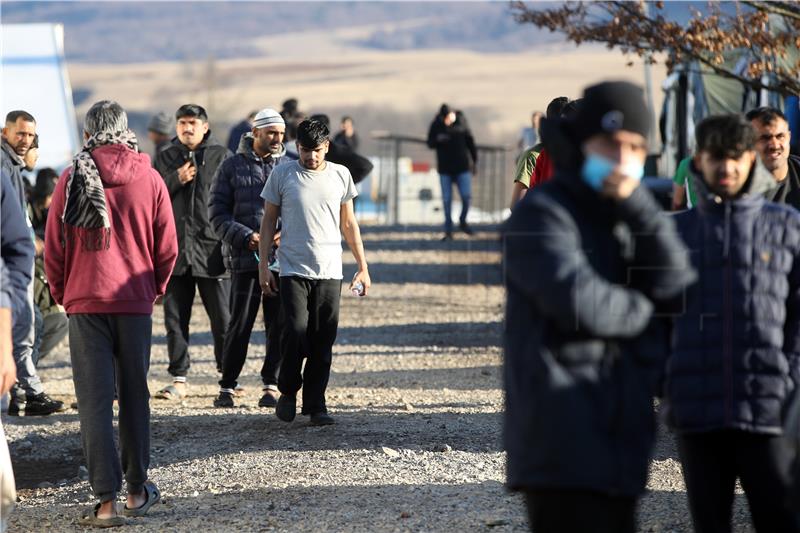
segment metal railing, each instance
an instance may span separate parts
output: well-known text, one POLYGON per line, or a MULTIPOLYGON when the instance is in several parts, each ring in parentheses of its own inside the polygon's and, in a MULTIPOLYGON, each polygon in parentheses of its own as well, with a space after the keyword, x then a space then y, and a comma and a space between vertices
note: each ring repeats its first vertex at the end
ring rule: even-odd
MULTIPOLYGON (((435 151, 428 148, 424 138, 375 131, 372 136, 378 141, 378 191, 375 197, 381 211, 385 214, 384 221, 389 224, 396 224, 400 219, 401 194, 400 189, 400 162, 403 157, 410 157, 414 162, 428 163, 432 169, 436 169, 436 160, 435 151)), ((507 206, 511 187, 515 153, 507 146, 477 144, 478 156, 477 170, 472 185, 472 205, 486 214, 487 222, 501 222, 504 210, 507 206)), ((438 181, 431 186, 439 187, 438 181)))

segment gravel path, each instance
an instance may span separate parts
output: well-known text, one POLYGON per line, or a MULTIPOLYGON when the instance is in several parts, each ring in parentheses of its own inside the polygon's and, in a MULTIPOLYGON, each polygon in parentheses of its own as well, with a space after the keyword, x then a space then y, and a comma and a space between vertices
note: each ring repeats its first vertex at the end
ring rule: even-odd
MULTIPOLYGON (((364 237, 374 285, 371 295, 363 301, 343 293, 340 325, 328 395, 329 408, 338 421, 333 427, 312 428, 303 417, 284 425, 270 411, 258 408, 260 359, 264 349, 264 331, 254 333, 242 380, 247 391, 238 408, 223 411, 210 406, 218 388, 207 318, 198 302, 192 320, 193 341, 189 396, 178 403, 152 399, 152 456, 150 476, 161 488, 166 502, 130 524, 136 531, 524 531, 527 525, 522 498, 504 490, 504 455, 501 450, 501 343, 504 293, 501 283, 500 246, 493 228, 484 228, 469 240, 459 234, 452 243, 440 243, 438 229, 421 227, 390 228, 366 227, 364 237)), ((84 474, 76 410, 49 417, 24 419, 4 418, 18 480, 21 502, 11 520, 11 531, 76 531, 75 518, 93 502, 84 474)), ((650 491, 640 506, 640 530, 657 532, 691 531, 684 489, 672 437, 662 431, 652 468, 650 491)), ((63 345, 42 366, 41 373, 50 394, 69 403, 75 400, 67 350, 63 345)), ((168 383, 166 347, 161 309, 155 315, 150 387, 152 392, 168 383)), ((738 495, 734 519, 738 533, 750 531, 744 496, 738 495)), ((348 252, 345 256, 345 276, 355 271, 348 252)))

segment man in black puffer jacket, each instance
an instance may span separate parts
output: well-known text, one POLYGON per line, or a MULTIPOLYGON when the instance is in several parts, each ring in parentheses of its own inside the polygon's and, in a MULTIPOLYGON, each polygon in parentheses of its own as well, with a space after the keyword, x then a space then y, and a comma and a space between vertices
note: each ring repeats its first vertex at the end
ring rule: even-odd
POLYGON ((673 301, 695 277, 674 226, 639 181, 643 173, 649 125, 642 89, 625 82, 610 82, 587 88, 576 118, 543 121, 544 143, 553 155, 557 171, 552 180, 528 193, 518 204, 503 229, 507 309, 505 337, 506 437, 508 487, 526 492, 532 529, 538 533, 634 533, 636 500, 644 492, 655 433, 653 404, 668 348, 669 320, 654 316, 659 307, 673 301))
POLYGON ((738 114, 708 117, 696 128, 697 150, 691 169, 698 205, 676 216, 677 226, 689 249, 692 264, 699 274, 699 281, 687 290, 685 310, 676 318, 673 349, 667 365, 665 415, 676 434, 693 521, 697 532, 730 532, 735 482, 738 477, 747 496, 754 525, 758 532, 800 532, 800 523, 786 505, 793 451, 782 435, 789 400, 800 383, 800 214, 795 209, 766 201, 763 194, 776 186, 774 178, 758 161, 755 149, 756 134, 750 123, 738 114))
POLYGON ((219 397, 213 402, 216 407, 234 407, 233 397, 238 378, 245 362, 251 334, 259 307, 263 306, 263 316, 268 343, 264 362, 261 372, 264 390, 259 407, 274 407, 277 400, 278 373, 281 360, 279 341, 280 333, 280 296, 267 297, 263 295, 258 279, 258 262, 271 259, 258 257, 259 231, 264 212, 264 202, 260 195, 273 168, 285 160, 297 159, 287 154, 283 142, 286 127, 284 120, 277 111, 267 108, 255 114, 252 133, 242 136, 236 155, 223 163, 214 178, 209 201, 209 217, 217 233, 223 241, 223 253, 226 267, 232 274, 232 296, 230 304, 231 319, 224 343, 219 397))
POLYGON ((229 299, 230 283, 223 264, 220 240, 209 221, 208 212, 209 191, 213 176, 222 162, 231 155, 227 148, 217 141, 210 132, 207 113, 200 105, 187 104, 180 107, 176 113, 176 135, 170 147, 158 153, 154 166, 164 179, 171 197, 179 244, 179 255, 164 298, 164 317, 167 334, 167 345, 170 364, 168 370, 174 382, 157 393, 156 398, 176 399, 185 394, 186 378, 190 364, 188 349, 191 310, 197 288, 210 319, 217 368, 221 371, 223 342, 229 319, 229 299))

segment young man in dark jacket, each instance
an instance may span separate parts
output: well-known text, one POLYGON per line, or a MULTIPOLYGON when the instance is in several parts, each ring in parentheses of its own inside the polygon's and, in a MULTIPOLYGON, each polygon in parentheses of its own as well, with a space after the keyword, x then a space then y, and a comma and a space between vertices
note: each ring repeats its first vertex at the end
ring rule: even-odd
POLYGON ((231 319, 224 343, 219 397, 213 402, 216 407, 233 407, 237 381, 246 359, 249 342, 258 309, 262 306, 267 344, 265 358, 261 373, 264 389, 259 407, 274 407, 277 400, 278 373, 281 359, 279 339, 280 335, 279 319, 280 309, 279 295, 268 297, 261 292, 258 275, 258 265, 261 260, 270 261, 267 257, 261 258, 258 254, 260 224, 264 213, 264 204, 260 195, 273 168, 285 160, 294 160, 286 152, 284 145, 285 121, 277 111, 267 108, 254 115, 254 125, 250 135, 243 135, 236 155, 223 162, 214 178, 210 192, 209 217, 217 233, 223 242, 223 253, 227 269, 231 272, 232 282, 230 308, 231 319))
POLYGON ((474 139, 463 114, 449 108, 446 104, 442 104, 440 111, 430 126, 427 138, 428 147, 436 150, 438 171, 440 175, 445 222, 445 235, 443 240, 452 240, 453 226, 451 214, 452 192, 453 185, 457 186, 462 204, 459 220, 461 230, 470 236, 473 232, 466 221, 470 204, 472 175, 477 166, 478 153, 474 139))
POLYGON ((526 494, 531 526, 536 533, 635 532, 635 503, 645 488, 649 461, 655 435, 653 401, 668 346, 668 321, 655 315, 660 306, 675 299, 695 277, 671 220, 665 217, 648 191, 639 185, 645 161, 649 120, 641 89, 626 82, 608 82, 587 88, 576 118, 544 121, 542 133, 546 145, 558 159, 555 179, 528 193, 518 204, 503 229, 507 309, 505 339, 506 435, 508 485, 526 494))
POLYGON ((210 320, 217 369, 221 372, 224 337, 230 319, 229 308, 230 283, 223 264, 220 240, 213 228, 208 215, 209 192, 213 177, 221 163, 232 154, 210 133, 206 111, 199 105, 187 104, 180 107, 176 113, 176 126, 177 136, 170 147, 160 152, 155 160, 155 167, 164 179, 170 194, 178 235, 179 255, 163 301, 169 361, 169 370, 174 382, 157 393, 156 398, 177 399, 186 393, 186 377, 190 366, 189 349, 189 325, 196 288, 199 293, 210 320))
POLYGON ((150 458, 150 415, 147 377, 150 360, 153 304, 157 297, 163 294, 178 253, 175 226, 167 189, 147 155, 139 152, 135 134, 127 127, 127 113, 114 101, 101 101, 90 107, 84 122, 84 147, 60 178, 49 211, 45 242, 45 266, 54 297, 69 313, 69 341, 74 383, 79 412, 81 434, 91 487, 99 502, 79 523, 86 526, 107 527, 123 525, 127 522, 117 513, 116 500, 124 477, 128 486, 124 516, 143 516, 160 498, 159 491, 147 476, 150 458), (115 442, 113 403, 116 393, 119 401, 119 453, 115 442))
POLYGON ((794 209, 766 201, 763 194, 775 186, 774 177, 757 161, 755 130, 740 114, 708 117, 696 128, 696 155, 691 168, 693 185, 697 190, 697 206, 676 216, 677 227, 690 250, 691 264, 699 272, 699 281, 687 290, 684 311, 676 318, 672 351, 667 367, 665 410, 668 422, 678 435, 678 445, 695 531, 702 533, 730 532, 735 482, 739 478, 746 495, 757 532, 800 532, 800 522, 785 505, 793 453, 782 435, 788 400, 800 384, 800 214, 794 209))

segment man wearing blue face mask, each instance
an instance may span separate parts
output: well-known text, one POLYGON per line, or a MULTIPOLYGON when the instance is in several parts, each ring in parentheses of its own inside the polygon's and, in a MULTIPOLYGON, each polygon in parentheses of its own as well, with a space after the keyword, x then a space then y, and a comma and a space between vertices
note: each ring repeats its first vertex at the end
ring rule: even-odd
POLYGON ((645 489, 649 460, 655 436, 655 422, 652 404, 667 353, 669 322, 657 313, 675 300, 695 277, 672 221, 664 215, 648 191, 641 185, 649 120, 641 89, 628 83, 610 82, 588 87, 575 117, 543 121, 543 141, 555 160, 556 173, 552 180, 532 190, 519 202, 503 229, 505 280, 507 299, 505 342, 505 441, 509 487, 525 493, 532 529, 539 533, 601 532, 634 533, 636 501, 645 489))

